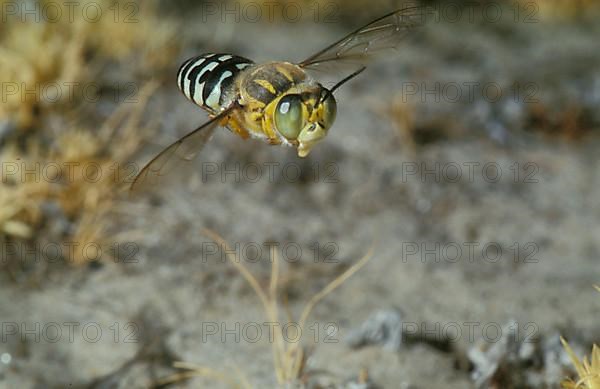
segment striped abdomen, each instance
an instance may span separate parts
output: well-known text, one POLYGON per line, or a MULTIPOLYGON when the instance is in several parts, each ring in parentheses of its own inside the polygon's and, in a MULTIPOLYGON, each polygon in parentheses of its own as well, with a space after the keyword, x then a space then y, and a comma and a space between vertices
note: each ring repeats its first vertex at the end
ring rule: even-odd
POLYGON ((253 62, 245 58, 229 54, 221 54, 207 53, 189 59, 183 63, 178 72, 177 79, 179 88, 184 94, 191 101, 212 113, 217 113, 231 104, 235 98, 234 83, 235 77, 244 69, 254 64, 253 62))

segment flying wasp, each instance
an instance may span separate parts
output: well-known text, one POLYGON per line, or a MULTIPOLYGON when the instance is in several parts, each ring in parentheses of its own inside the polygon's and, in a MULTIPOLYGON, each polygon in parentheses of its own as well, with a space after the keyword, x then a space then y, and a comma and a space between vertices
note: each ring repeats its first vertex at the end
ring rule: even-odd
POLYGON ((258 64, 248 59, 230 54, 207 53, 186 60, 179 69, 177 76, 178 87, 186 97, 209 113, 211 119, 170 145, 155 157, 141 170, 132 183, 132 190, 150 176, 166 175, 168 165, 175 160, 192 160, 207 142, 218 126, 226 127, 243 138, 260 138, 273 145, 284 145, 296 148, 299 157, 306 157, 313 147, 326 137, 336 118, 337 105, 333 92, 340 86, 364 70, 363 62, 372 54, 386 49, 395 48, 400 40, 410 31, 424 23, 424 7, 411 7, 394 11, 377 19, 358 29, 299 63, 276 61, 258 64), (323 65, 334 65, 349 61, 362 66, 329 89, 308 75, 307 71, 322 69, 323 65))

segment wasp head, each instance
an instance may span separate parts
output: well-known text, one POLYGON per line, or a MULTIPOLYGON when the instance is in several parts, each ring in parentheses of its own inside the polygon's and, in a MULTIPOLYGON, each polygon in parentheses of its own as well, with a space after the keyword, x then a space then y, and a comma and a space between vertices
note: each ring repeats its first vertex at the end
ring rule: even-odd
POLYGON ((297 146, 298 156, 305 158, 316 144, 325 138, 336 117, 337 106, 333 94, 328 90, 320 85, 303 89, 295 88, 282 96, 276 101, 273 118, 275 130, 288 141, 297 146))

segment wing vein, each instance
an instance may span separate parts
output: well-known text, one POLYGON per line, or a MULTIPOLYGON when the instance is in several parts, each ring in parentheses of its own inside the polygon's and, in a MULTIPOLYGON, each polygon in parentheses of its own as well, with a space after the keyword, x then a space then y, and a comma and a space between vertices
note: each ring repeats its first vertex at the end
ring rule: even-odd
POLYGON ((394 44, 390 46, 386 44, 390 41, 398 41, 405 37, 407 32, 423 25, 426 14, 430 8, 419 6, 397 10, 381 17, 356 30, 301 62, 297 65, 306 68, 327 62, 362 59, 366 59, 371 54, 397 46, 394 44))
POLYGON ((215 129, 224 118, 231 114, 235 107, 232 107, 220 113, 194 130, 188 133, 164 149, 141 169, 131 185, 130 191, 137 191, 143 184, 152 183, 157 179, 167 174, 174 166, 178 160, 189 161, 193 160, 198 153, 210 139, 215 129))

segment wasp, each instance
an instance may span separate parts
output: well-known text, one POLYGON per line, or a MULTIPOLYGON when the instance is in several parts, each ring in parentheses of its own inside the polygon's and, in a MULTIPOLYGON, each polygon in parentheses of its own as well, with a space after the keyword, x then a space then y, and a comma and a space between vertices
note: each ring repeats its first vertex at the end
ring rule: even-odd
POLYGON ((326 137, 336 118, 337 103, 333 93, 340 86, 366 69, 362 62, 370 56, 385 49, 396 48, 399 41, 410 31, 423 24, 424 7, 411 7, 394 11, 367 24, 300 62, 275 61, 258 64, 246 58, 226 53, 207 53, 186 60, 179 69, 177 75, 177 86, 189 100, 209 113, 210 120, 181 138, 166 148, 149 162, 134 179, 133 189, 149 176, 159 176, 167 173, 167 166, 174 160, 192 160, 207 142, 217 127, 222 126, 243 138, 260 138, 272 145, 284 145, 296 148, 299 157, 306 157, 315 146, 326 137), (308 74, 309 70, 322 70, 324 65, 348 62, 360 64, 358 69, 328 89, 308 74))

